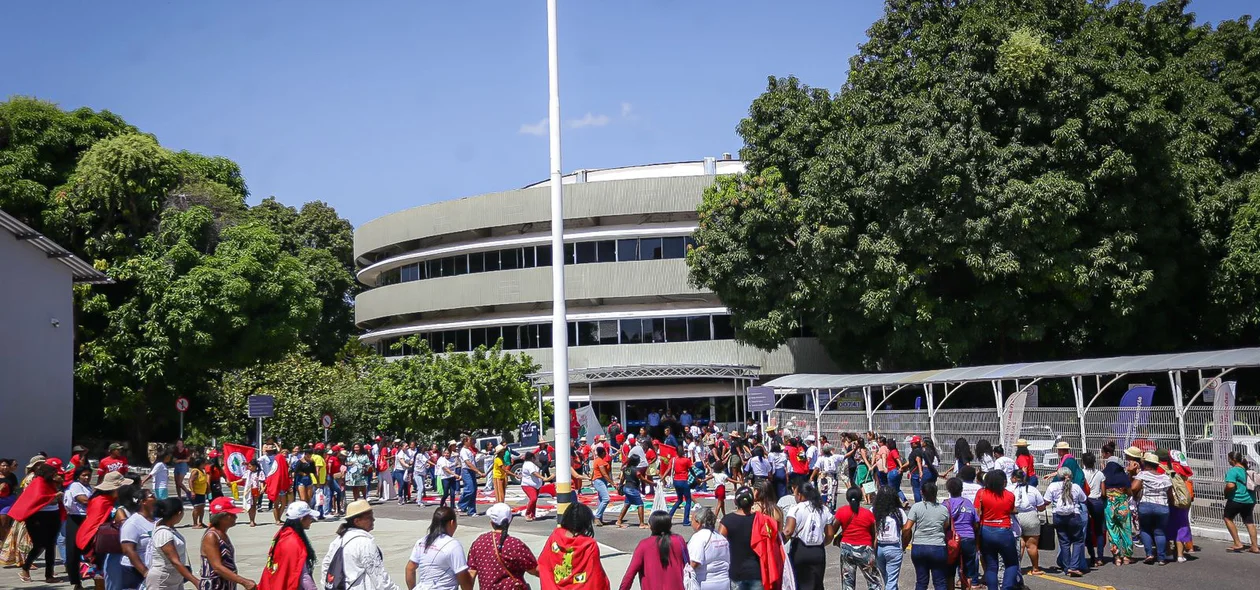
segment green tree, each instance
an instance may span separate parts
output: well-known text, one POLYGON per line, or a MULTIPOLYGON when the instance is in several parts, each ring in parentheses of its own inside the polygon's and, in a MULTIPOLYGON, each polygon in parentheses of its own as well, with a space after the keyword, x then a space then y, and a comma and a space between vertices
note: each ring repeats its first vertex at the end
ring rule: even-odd
POLYGON ((445 354, 435 354, 424 341, 411 337, 404 341, 416 350, 415 354, 375 365, 371 381, 378 401, 385 410, 380 426, 388 432, 435 436, 445 438, 476 428, 492 432, 501 432, 514 428, 535 411, 534 394, 527 377, 540 369, 526 354, 503 353, 500 341, 492 348, 480 347, 471 353, 455 353, 450 347, 445 354))
POLYGON ((1256 169, 1257 30, 1245 20, 1198 27, 1182 1, 1094 3, 1081 0, 968 1, 891 0, 850 65, 849 79, 837 93, 809 87, 793 78, 773 79, 739 127, 749 172, 743 177, 720 181, 707 192, 700 210, 699 246, 688 256, 694 283, 711 288, 731 307, 740 339, 767 348, 784 343, 801 325, 817 333, 836 362, 851 369, 880 369, 1160 350, 1241 342, 1223 324, 1249 303, 1209 289, 1231 244, 1247 242, 1231 229, 1246 190, 1235 186, 1243 174, 1256 169))

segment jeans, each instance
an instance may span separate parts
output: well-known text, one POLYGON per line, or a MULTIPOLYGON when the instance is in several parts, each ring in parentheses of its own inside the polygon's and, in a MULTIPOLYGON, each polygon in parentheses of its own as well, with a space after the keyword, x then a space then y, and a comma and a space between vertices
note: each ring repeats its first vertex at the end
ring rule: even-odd
POLYGON ((876 560, 878 569, 882 572, 885 579, 885 590, 898 590, 899 574, 903 560, 904 552, 899 544, 882 544, 877 547, 876 560))
POLYGON ((410 483, 409 478, 406 477, 406 471, 394 469, 393 472, 393 479, 396 489, 396 495, 400 504, 402 503, 404 497, 408 494, 410 487, 410 483))
POLYGON ((1058 566, 1065 572, 1075 570, 1084 573, 1089 569, 1085 556, 1085 523, 1078 514, 1068 515, 1055 514, 1053 518, 1057 534, 1057 539, 1060 546, 1056 561, 1058 566))
POLYGON ((687 480, 674 480, 673 482, 675 491, 677 496, 675 501, 668 514, 672 518, 678 508, 685 502, 683 525, 690 525, 690 513, 693 501, 687 480))
POLYGON ((476 474, 470 469, 465 469, 460 477, 464 478, 464 491, 460 496, 460 510, 466 514, 476 514, 476 474))
POLYGON ((879 487, 883 487, 889 485, 888 473, 883 471, 876 471, 879 487))
POLYGON ((1167 532, 1166 532, 1169 515, 1168 507, 1147 502, 1141 502, 1138 507, 1140 530, 1140 536, 1147 558, 1155 557, 1159 562, 1166 561, 1167 532), (1154 545, 1152 549, 1152 541, 1154 545))
POLYGON ((597 520, 602 520, 603 515, 610 501, 610 496, 607 485, 603 479, 594 479, 593 485, 598 495, 599 501, 597 508, 594 515, 597 520))
POLYGON ((916 590, 927 590, 930 576, 933 587, 937 590, 946 590, 946 571, 949 567, 947 560, 947 551, 945 545, 928 545, 914 544, 911 548, 911 558, 915 567, 916 581, 916 590))
POLYGON ((786 470, 781 469, 775 469, 772 478, 776 495, 776 500, 788 494, 786 470))
POLYGON ((906 497, 901 489, 902 475, 898 469, 893 469, 888 472, 887 478, 888 482, 887 485, 895 489, 899 498, 903 503, 906 502, 906 497))
POLYGON ((449 497, 451 506, 454 508, 456 505, 456 498, 459 478, 455 477, 447 477, 442 479, 443 489, 443 493, 439 505, 442 506, 446 505, 447 498, 449 497))
POLYGON ((978 570, 977 549, 977 539, 973 537, 960 537, 959 538, 960 557, 963 573, 967 579, 971 581, 973 586, 980 584, 980 574, 978 570))
POLYGON ((999 558, 1003 562, 1004 572, 1002 577, 1001 590, 1011 590, 1020 579, 1020 557, 1012 530, 1008 527, 982 526, 981 531, 981 554, 983 555, 985 568, 984 580, 988 590, 998 590, 998 570, 999 558))
POLYGON ((764 586, 760 580, 743 580, 739 581, 731 580, 731 590, 764 590, 764 586))
POLYGON ((1089 499, 1087 505, 1089 517, 1087 525, 1087 549, 1091 557, 1097 559, 1102 559, 1107 543, 1105 527, 1105 499, 1089 499))
POLYGON ((920 474, 911 474, 910 480, 913 496, 916 503, 922 501, 922 480, 920 474))

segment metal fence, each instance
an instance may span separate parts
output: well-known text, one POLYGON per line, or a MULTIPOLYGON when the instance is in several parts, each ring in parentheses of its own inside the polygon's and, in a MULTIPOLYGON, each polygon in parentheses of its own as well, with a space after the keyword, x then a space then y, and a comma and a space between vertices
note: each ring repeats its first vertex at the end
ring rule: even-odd
MULTIPOLYGON (((933 439, 941 453, 941 465, 953 464, 955 440, 965 437, 973 447, 979 439, 987 439, 996 445, 1001 439, 999 414, 991 409, 939 410, 931 420, 927 410, 875 411, 870 418, 863 411, 824 411, 817 415, 811 410, 792 410, 776 409, 769 414, 772 423, 792 430, 795 435, 814 434, 825 435, 834 441, 842 432, 865 432, 870 430, 903 443, 911 435, 926 437, 935 430, 933 439)), ((1193 468, 1196 499, 1191 515, 1196 528, 1223 529, 1223 474, 1215 473, 1212 439, 1213 411, 1211 407, 1192 407, 1185 410, 1185 445, 1182 440, 1175 409, 1170 406, 1151 407, 1146 421, 1134 435, 1141 445, 1161 449, 1182 449, 1193 468)), ((1028 439, 1040 470, 1048 471, 1055 462, 1051 448, 1058 440, 1067 440, 1078 454, 1088 450, 1097 454, 1104 442, 1121 440, 1124 433, 1116 426, 1121 411, 1132 412, 1132 408, 1092 407, 1085 414, 1083 433, 1076 408, 1029 408, 1025 410, 1020 438, 1028 439), (1087 442, 1087 449, 1079 449, 1082 438, 1087 442)), ((1240 406, 1235 409, 1234 448, 1255 461, 1260 458, 1260 406, 1240 406)))

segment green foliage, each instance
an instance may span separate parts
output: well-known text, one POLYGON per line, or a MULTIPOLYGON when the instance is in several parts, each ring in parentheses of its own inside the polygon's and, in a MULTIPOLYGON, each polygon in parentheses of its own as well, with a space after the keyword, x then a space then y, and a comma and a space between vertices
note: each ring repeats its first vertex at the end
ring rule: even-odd
POLYGON ((421 433, 447 437, 476 428, 492 432, 502 432, 513 428, 536 411, 534 392, 526 376, 540 369, 527 355, 504 353, 499 342, 492 348, 481 347, 470 353, 435 354, 425 342, 413 337, 405 340, 408 345, 416 349, 416 354, 376 365, 372 380, 377 402, 386 410, 381 425, 384 430, 397 433, 421 433))
POLYGON ((838 93, 809 87, 794 78, 773 79, 739 126, 749 174, 717 182, 704 196, 697 247, 689 257, 694 283, 711 288, 731 307, 740 339, 767 348, 785 343, 802 323, 818 335, 835 360, 849 369, 887 369, 1225 346, 1246 343, 1260 321, 1244 286, 1252 283, 1249 219, 1242 205, 1254 196, 1244 175, 1257 171, 1257 117, 1260 105, 1260 32, 1246 19, 1221 23, 1214 29, 1195 25, 1183 2, 1088 2, 1084 0, 973 1, 891 0, 850 65, 849 79, 838 93))

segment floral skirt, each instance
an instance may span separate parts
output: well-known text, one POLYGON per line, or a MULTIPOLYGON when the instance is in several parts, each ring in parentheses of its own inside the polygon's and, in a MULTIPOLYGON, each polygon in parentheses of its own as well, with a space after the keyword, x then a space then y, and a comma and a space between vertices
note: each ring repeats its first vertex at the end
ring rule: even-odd
POLYGON ((14 522, 7 537, 0 548, 0 567, 17 567, 21 566, 32 546, 32 542, 24 522, 14 522))

